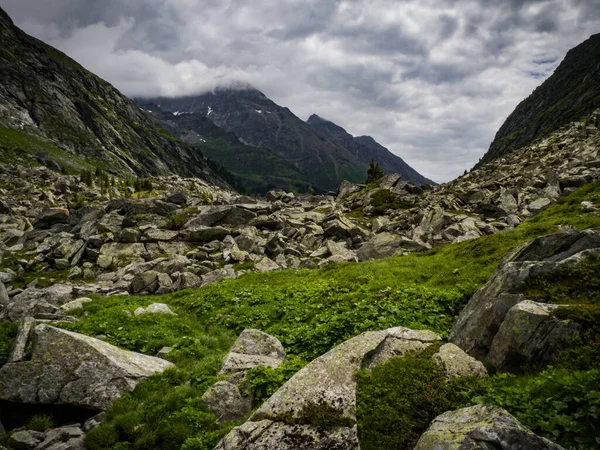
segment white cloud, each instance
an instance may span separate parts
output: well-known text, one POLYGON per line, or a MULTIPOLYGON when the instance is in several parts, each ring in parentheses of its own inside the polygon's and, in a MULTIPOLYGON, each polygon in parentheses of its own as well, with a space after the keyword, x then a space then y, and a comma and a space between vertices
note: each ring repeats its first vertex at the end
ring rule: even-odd
POLYGON ((474 165, 486 150, 498 128, 514 107, 551 73, 569 49, 600 30, 600 0, 508 0, 502 3, 489 0, 413 0, 400 2, 392 0, 256 0, 248 3, 241 0, 44 0, 4 0, 2 5, 23 29, 57 47, 131 96, 186 95, 213 89, 216 85, 238 81, 250 83, 303 119, 314 113, 333 121, 354 135, 369 134, 426 176, 437 181, 448 181, 474 165))

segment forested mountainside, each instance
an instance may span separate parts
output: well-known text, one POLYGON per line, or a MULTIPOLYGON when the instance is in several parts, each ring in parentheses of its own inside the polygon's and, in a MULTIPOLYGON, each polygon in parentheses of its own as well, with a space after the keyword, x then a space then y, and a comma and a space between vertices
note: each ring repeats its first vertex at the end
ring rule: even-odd
POLYGON ((219 88, 212 92, 196 96, 180 98, 155 98, 146 100, 161 106, 162 110, 175 114, 188 113, 203 115, 219 127, 236 135, 243 143, 268 150, 294 167, 302 174, 302 180, 320 191, 334 190, 343 181, 359 182, 365 180, 368 166, 340 146, 331 142, 313 130, 308 124, 297 117, 287 108, 277 105, 258 90, 249 86, 239 88, 219 88))

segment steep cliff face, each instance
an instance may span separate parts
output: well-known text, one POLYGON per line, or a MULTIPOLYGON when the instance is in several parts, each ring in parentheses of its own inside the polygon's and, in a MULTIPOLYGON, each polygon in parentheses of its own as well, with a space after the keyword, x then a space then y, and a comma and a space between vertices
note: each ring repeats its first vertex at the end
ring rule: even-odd
POLYGON ((370 136, 365 136, 355 137, 351 135, 343 128, 330 121, 313 114, 307 122, 313 129, 333 142, 345 148, 358 159, 367 164, 372 160, 376 161, 386 173, 399 173, 404 181, 411 181, 418 185, 429 184, 435 185, 436 183, 428 179, 420 174, 406 163, 403 159, 395 155, 377 142, 370 136))
POLYGON ((600 34, 596 34, 569 51, 555 72, 526 99, 521 102, 498 131, 489 149, 477 166, 489 162, 509 151, 518 149, 530 143, 538 137, 544 137, 562 126, 588 115, 600 106, 600 34))
POLYGON ((367 165, 343 148, 315 132, 308 124, 297 117, 287 108, 279 106, 268 98, 261 92, 249 86, 239 88, 220 88, 212 92, 197 96, 174 98, 157 98, 145 100, 159 105, 165 111, 175 114, 201 114, 223 129, 234 134, 245 144, 270 150, 274 155, 285 160, 299 171, 307 183, 320 190, 336 189, 343 180, 358 182, 366 177, 367 165))
POLYGON ((166 132, 151 118, 111 85, 88 71, 59 51, 28 35, 16 27, 8 15, 0 9, 0 132, 0 151, 5 161, 27 162, 31 152, 38 153, 36 158, 59 159, 60 168, 73 170, 90 164, 120 174, 156 175, 167 174, 192 175, 218 182, 220 177, 211 170, 202 154, 166 132))

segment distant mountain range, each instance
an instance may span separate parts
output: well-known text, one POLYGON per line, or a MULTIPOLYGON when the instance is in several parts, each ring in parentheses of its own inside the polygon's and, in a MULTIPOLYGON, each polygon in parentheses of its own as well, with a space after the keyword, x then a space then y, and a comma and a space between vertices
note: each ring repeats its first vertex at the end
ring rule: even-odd
POLYGON ((498 131, 488 151, 483 157, 478 166, 491 161, 512 150, 517 150, 538 138, 544 137, 564 125, 588 115, 600 106, 600 34, 595 34, 579 45, 570 50, 554 73, 529 96, 518 105, 498 131))
POLYGON ((7 14, 0 9, 0 137, 0 157, 3 163, 17 162, 23 164, 46 164, 57 170, 73 173, 96 166, 120 175, 163 175, 174 174, 198 177, 214 183, 224 184, 227 173, 210 162, 197 150, 166 132, 157 122, 111 85, 85 69, 61 52, 28 35, 15 26, 7 14))
POLYGON ((167 112, 153 100, 136 99, 138 105, 160 122, 166 130, 190 144, 212 160, 216 161, 234 174, 238 180, 240 185, 246 192, 263 194, 272 189, 292 190, 298 192, 305 192, 311 187, 311 183, 306 181, 302 172, 292 163, 267 148, 245 144, 234 134, 218 127, 202 113, 193 113, 167 112))
POLYGON ((269 185, 285 183, 296 189, 308 186, 320 191, 334 190, 344 180, 360 182, 365 179, 369 161, 373 159, 380 163, 386 172, 400 171, 405 179, 419 184, 432 183, 412 169, 398 157, 368 137, 354 138, 348 134, 349 140, 340 139, 337 133, 332 133, 327 126, 321 126, 314 118, 307 123, 295 116, 288 108, 277 105, 258 90, 249 86, 235 88, 219 88, 212 92, 191 97, 136 99, 139 105, 151 112, 177 135, 196 145, 206 154, 239 176, 249 180, 265 179, 269 185), (205 118, 223 130, 236 136, 246 147, 237 151, 214 145, 215 133, 220 136, 220 132, 207 126, 205 118), (270 161, 262 167, 260 161, 270 161), (163 115, 170 112, 170 117, 163 115))

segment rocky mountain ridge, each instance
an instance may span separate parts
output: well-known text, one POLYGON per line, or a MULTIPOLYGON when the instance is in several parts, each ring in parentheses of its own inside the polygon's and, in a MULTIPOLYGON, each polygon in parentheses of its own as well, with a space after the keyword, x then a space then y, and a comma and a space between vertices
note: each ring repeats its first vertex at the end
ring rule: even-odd
POLYGON ((250 193, 266 194, 269 190, 276 189, 292 190, 298 192, 307 192, 311 187, 311 183, 305 181, 303 173, 292 163, 268 149, 246 144, 240 141, 236 135, 217 126, 202 113, 184 113, 177 111, 173 113, 164 111, 159 105, 150 101, 136 99, 137 104, 157 120, 173 135, 177 136, 197 149, 209 158, 217 162, 230 171, 240 180, 241 188, 250 193))
POLYGON ((346 130, 330 121, 313 114, 308 118, 307 123, 318 132, 339 145, 345 148, 362 162, 368 165, 372 159, 379 164, 384 172, 389 174, 396 173, 400 175, 403 180, 412 182, 418 185, 429 184, 434 185, 438 184, 421 175, 411 167, 403 160, 378 143, 371 136, 363 136, 355 137, 346 132, 346 130))

